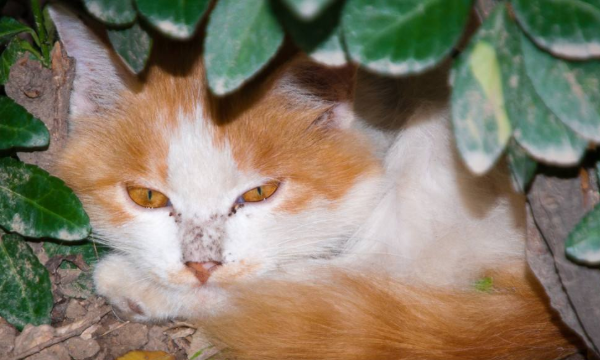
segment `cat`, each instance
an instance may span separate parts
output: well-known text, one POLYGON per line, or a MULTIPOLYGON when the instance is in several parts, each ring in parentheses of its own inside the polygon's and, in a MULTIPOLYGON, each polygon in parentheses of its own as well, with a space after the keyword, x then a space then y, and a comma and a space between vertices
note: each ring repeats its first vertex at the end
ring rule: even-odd
POLYGON ((91 219, 96 238, 115 249, 95 266, 94 286, 122 315, 141 322, 180 319, 198 322, 214 342, 239 359, 557 359, 576 351, 576 346, 554 318, 545 298, 524 264, 524 197, 513 192, 502 167, 483 177, 472 176, 458 158, 448 122, 447 89, 439 80, 443 69, 403 81, 401 89, 351 66, 326 68, 299 54, 274 60, 271 68, 235 94, 220 99, 209 93, 198 41, 162 44, 158 38, 149 67, 139 78, 128 74, 104 41, 68 9, 54 4, 50 12, 67 53, 76 60, 76 76, 71 99, 69 139, 54 169, 79 196, 91 219), (491 287, 477 290, 474 285, 480 279, 491 279, 491 287), (420 84, 431 84, 422 94, 417 93, 420 84))

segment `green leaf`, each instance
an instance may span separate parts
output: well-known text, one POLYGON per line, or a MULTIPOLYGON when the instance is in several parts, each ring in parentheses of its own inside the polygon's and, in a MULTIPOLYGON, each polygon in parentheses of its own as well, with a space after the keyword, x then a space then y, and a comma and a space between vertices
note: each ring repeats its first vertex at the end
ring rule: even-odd
POLYGON ((136 18, 136 12, 132 0, 84 0, 83 2, 88 12, 98 19, 109 25, 128 25, 133 23, 136 18))
MULTIPOLYGON (((13 39, 2 53, 0 56, 0 84, 3 85, 9 80, 10 67, 23 55, 24 51, 21 46, 19 39, 13 39)), ((2 138, 0 135, 0 143, 2 142, 2 138)))
POLYGON ((472 0, 406 0, 400 1, 378 0, 348 0, 344 8, 342 19, 344 35, 350 57, 367 68, 376 72, 393 75, 400 75, 421 72, 436 65, 451 52, 454 46, 459 40, 469 17, 472 0))
POLYGON ((515 126, 514 137, 519 144, 530 154, 535 158, 546 163, 562 165, 572 165, 578 163, 585 151, 587 142, 572 131, 562 123, 546 105, 539 96, 527 75, 523 60, 523 54, 521 48, 523 42, 529 43, 527 37, 518 31, 515 26, 510 26, 516 28, 510 34, 511 43, 515 43, 514 56, 511 73, 506 74, 509 83, 506 92, 508 113, 515 126))
POLYGON ((123 29, 107 29, 109 39, 114 49, 127 66, 129 70, 136 74, 140 73, 144 69, 150 54, 153 43, 153 40, 147 32, 136 22, 131 27, 123 29))
POLYGON ((57 35, 56 28, 49 13, 49 8, 48 4, 45 5, 43 9, 43 25, 45 29, 47 36, 47 41, 50 46, 53 47, 55 42, 57 39, 57 35))
POLYGON ((455 63, 452 70, 451 79, 453 87, 451 100, 452 110, 452 122, 459 152, 469 168, 476 174, 483 174, 491 168, 500 156, 512 134, 512 125, 507 113, 504 94, 505 88, 500 61, 503 54, 497 52, 495 46, 499 40, 498 36, 502 33, 504 25, 504 12, 498 7, 484 23, 466 50, 455 63))
POLYGON ((556 58, 538 48, 523 36, 522 47, 523 55, 527 74, 533 85, 536 92, 549 109, 565 124, 585 139, 600 142, 600 85, 600 61, 574 62, 556 58))
POLYGON ((27 324, 37 325, 50 323, 50 315, 53 305, 53 299, 49 275, 46 269, 39 261, 33 252, 21 237, 15 234, 1 236, 0 242, 0 315, 20 330, 27 324))
POLYGON ((13 37, 18 34, 22 32, 28 32, 37 39, 37 35, 35 33, 33 29, 20 22, 15 19, 8 17, 2 17, 0 20, 0 43, 4 43, 8 41, 13 37))
POLYGON ((193 35, 200 20, 207 9, 209 4, 209 0, 136 0, 137 8, 141 15, 147 19, 151 24, 167 35, 180 39, 187 39, 193 35))
MULTIPOLYGON (((101 256, 107 253, 108 249, 106 246, 87 240, 79 242, 66 242, 56 241, 58 242, 45 241, 43 246, 46 253, 49 257, 60 255, 76 255, 81 254, 86 263, 91 266, 97 263, 101 256)), ((70 267, 63 263, 60 267, 66 268, 70 267)))
POLYGON ((491 277, 485 277, 476 281, 473 285, 476 291, 487 293, 492 293, 494 289, 494 285, 493 278, 491 277))
POLYGON ((212 91, 218 95, 224 95, 233 91, 258 72, 275 54, 283 42, 284 32, 272 13, 267 0, 223 0, 218 2, 210 17, 205 40, 204 57, 207 74, 208 83, 212 91))
POLYGON ((589 265, 596 265, 600 264, 600 203, 582 219, 571 232, 568 237, 565 244, 567 256, 576 261, 589 265))
POLYGON ((511 178, 513 187, 517 192, 524 193, 536 170, 537 166, 537 162, 531 159, 527 154, 524 149, 513 141, 512 140, 507 149, 507 155, 509 166, 511 173, 511 178))
MULTIPOLYGON (((22 107, 14 102, 13 100, 7 97, 0 97, 0 150, 10 149, 14 147, 23 148, 39 148, 49 145, 49 133, 43 122, 35 118, 22 107)), ((3 67, 7 49, 0 58, 3 67)))
POLYGON ((342 44, 341 31, 339 24, 341 9, 344 2, 339 2, 329 8, 322 14, 316 18, 310 21, 299 19, 285 7, 274 1, 273 8, 275 13, 294 41, 303 51, 316 61, 325 65, 332 66, 341 66, 347 63, 344 49, 342 44))
POLYGON ((283 0, 284 3, 294 12, 296 16, 304 20, 311 20, 315 18, 323 12, 334 0, 283 0))
POLYGON ((0 163, 0 225, 9 231, 19 233, 25 236, 38 238, 43 237, 50 237, 63 240, 78 240, 87 237, 90 231, 89 219, 79 200, 72 191, 59 179, 50 175, 45 171, 35 166, 22 163, 10 158, 1 158, 0 163))
POLYGON ((513 0, 512 3, 516 16, 524 30, 530 35, 537 44, 555 54, 573 58, 585 59, 596 56, 600 56, 600 0, 513 0))
POLYGON ((200 350, 193 354, 190 358, 190 360, 193 360, 197 358, 205 352, 205 351, 210 349, 214 347, 214 345, 210 345, 200 350))

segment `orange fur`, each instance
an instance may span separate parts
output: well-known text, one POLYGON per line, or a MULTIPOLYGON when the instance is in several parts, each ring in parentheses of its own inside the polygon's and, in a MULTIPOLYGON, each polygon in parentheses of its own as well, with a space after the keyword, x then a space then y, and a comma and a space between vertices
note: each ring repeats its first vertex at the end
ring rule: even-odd
POLYGON ((320 118, 334 115, 328 113, 339 102, 349 102, 352 96, 353 78, 350 71, 329 70, 313 64, 303 57, 289 63, 272 77, 262 89, 251 89, 256 93, 249 106, 240 96, 228 98, 228 106, 244 109, 244 111, 232 111, 230 115, 221 117, 220 130, 231 146, 236 161, 242 169, 259 172, 275 179, 289 179, 295 188, 286 192, 291 195, 279 210, 287 212, 297 212, 303 209, 315 198, 337 200, 346 194, 360 176, 369 176, 381 170, 370 146, 362 134, 352 129, 344 129, 332 123, 336 119, 326 119, 319 123, 320 118), (293 88, 291 92, 283 90, 287 86, 293 88))
POLYGON ((235 310, 208 320, 202 323, 215 342, 227 348, 228 354, 239 360, 323 359, 334 360, 365 359, 474 360, 479 359, 512 360, 548 360, 561 358, 576 351, 576 347, 563 332, 546 305, 546 300, 530 278, 507 273, 495 277, 495 290, 490 293, 451 290, 404 284, 376 275, 350 275, 334 271, 328 279, 311 283, 297 283, 270 281, 244 286, 236 292, 235 310))

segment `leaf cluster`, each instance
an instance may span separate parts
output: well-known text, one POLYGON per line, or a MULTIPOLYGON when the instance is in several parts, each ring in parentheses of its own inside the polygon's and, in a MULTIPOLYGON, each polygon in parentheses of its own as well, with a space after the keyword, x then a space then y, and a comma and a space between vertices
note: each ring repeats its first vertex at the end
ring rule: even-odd
MULTIPOLYGON (((24 238, 35 239, 71 241, 85 239, 91 231, 89 219, 76 195, 63 182, 37 166, 24 163, 18 160, 18 151, 42 151, 49 146, 50 135, 44 123, 30 114, 22 107, 6 96, 0 96, 0 315, 19 329, 29 323, 36 325, 49 322, 53 303, 49 273, 26 242, 24 238)), ((50 51, 52 39, 48 37, 47 25, 37 0, 31 0, 31 8, 35 18, 36 30, 10 17, 0 17, 0 43, 6 45, 0 57, 0 83, 4 84, 8 79, 11 65, 21 57, 28 54, 46 66, 50 66, 50 51), (18 36, 24 33, 28 34, 34 43, 18 36)), ((76 248, 58 242, 46 247, 57 253, 89 251, 90 244, 80 244, 76 248)))

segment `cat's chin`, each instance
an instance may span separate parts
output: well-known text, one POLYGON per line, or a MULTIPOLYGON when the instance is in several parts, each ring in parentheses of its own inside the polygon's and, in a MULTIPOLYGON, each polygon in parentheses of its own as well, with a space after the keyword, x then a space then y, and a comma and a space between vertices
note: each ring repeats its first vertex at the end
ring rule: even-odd
POLYGON ((100 261, 96 267, 94 277, 97 293, 105 297, 114 308, 117 315, 123 319, 148 322, 175 319, 196 319, 215 314, 226 308, 229 290, 237 284, 248 281, 259 276, 262 268, 256 263, 248 261, 240 261, 220 266, 211 273, 207 281, 202 283, 189 268, 183 267, 170 276, 167 281, 159 281, 133 265, 127 257, 117 254, 111 254, 100 261))

